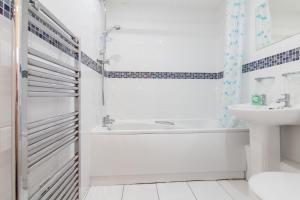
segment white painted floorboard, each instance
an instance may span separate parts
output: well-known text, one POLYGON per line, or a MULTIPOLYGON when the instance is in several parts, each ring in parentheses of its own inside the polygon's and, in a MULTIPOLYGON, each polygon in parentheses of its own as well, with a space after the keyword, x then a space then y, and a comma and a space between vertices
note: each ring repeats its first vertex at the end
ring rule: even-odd
POLYGON ((205 181, 183 182, 168 183, 148 184, 129 185, 121 186, 100 186, 92 187, 89 192, 85 200, 251 200, 249 193, 248 185, 246 181, 228 181, 205 181))
POLYGON ((230 195, 234 200, 252 200, 250 196, 249 188, 248 187, 248 183, 245 181, 235 181, 226 180, 222 181, 219 181, 219 183, 230 195))
POLYGON ((231 196, 215 181, 198 181, 196 182, 190 182, 188 183, 190 186, 197 199, 198 200, 232 200, 231 196))
POLYGON ((156 186, 156 184, 142 184, 138 185, 127 185, 124 187, 123 200, 159 200, 157 191, 156 186))
POLYGON ((91 187, 86 198, 86 200, 121 200, 122 198, 123 190, 124 186, 93 186, 95 187, 91 187))
POLYGON ((189 187, 187 183, 183 182, 178 182, 176 183, 161 183, 157 184, 157 186, 159 197, 160 200, 196 200, 196 199, 189 187))

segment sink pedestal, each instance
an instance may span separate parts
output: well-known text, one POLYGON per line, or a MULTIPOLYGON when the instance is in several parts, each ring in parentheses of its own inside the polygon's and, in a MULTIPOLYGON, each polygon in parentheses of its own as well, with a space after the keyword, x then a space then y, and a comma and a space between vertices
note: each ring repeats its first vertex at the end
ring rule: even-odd
POLYGON ((249 124, 250 132, 250 176, 263 172, 268 171, 279 171, 280 167, 280 126, 270 126, 254 124, 249 124))

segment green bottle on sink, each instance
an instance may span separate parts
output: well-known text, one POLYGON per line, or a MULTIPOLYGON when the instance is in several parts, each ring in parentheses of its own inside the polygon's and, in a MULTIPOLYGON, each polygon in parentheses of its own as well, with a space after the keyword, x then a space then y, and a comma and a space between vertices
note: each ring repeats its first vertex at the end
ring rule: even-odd
POLYGON ((261 106, 266 105, 266 95, 262 94, 263 95, 252 95, 251 99, 251 103, 252 105, 261 106))

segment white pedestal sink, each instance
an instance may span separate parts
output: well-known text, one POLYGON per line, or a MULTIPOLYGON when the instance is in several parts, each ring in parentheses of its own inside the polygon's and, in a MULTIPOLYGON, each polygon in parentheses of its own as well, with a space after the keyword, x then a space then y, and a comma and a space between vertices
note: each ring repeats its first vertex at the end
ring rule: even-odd
POLYGON ((266 106, 254 106, 246 104, 242 104, 240 105, 236 105, 229 107, 230 111, 234 115, 239 119, 247 122, 249 126, 250 132, 250 176, 259 173, 267 171, 279 171, 280 163, 280 125, 291 125, 300 124, 300 107, 292 108, 274 109, 270 109, 266 106))

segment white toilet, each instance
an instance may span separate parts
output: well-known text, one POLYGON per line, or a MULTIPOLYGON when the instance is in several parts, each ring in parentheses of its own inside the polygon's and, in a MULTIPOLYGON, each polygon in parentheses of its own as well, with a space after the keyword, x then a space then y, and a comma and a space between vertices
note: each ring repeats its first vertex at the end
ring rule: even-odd
POLYGON ((265 173, 257 174, 250 178, 249 183, 251 194, 253 199, 258 200, 300 200, 300 174, 296 173, 278 172, 267 172, 265 173))

